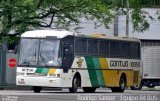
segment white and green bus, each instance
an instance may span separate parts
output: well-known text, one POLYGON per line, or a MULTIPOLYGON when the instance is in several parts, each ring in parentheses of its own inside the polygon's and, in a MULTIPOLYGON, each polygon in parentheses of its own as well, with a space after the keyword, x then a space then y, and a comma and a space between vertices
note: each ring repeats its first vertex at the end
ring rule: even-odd
POLYGON ((19 62, 17 68, 16 84, 23 86, 32 86, 35 93, 37 93, 41 91, 43 87, 54 87, 69 88, 69 92, 76 93, 78 88, 82 88, 84 92, 95 92, 96 88, 102 87, 106 87, 111 88, 112 92, 124 92, 125 87, 129 87, 133 88, 139 85, 140 81, 140 42, 138 39, 130 38, 124 38, 108 37, 101 35, 91 35, 79 34, 67 31, 43 30, 37 30, 33 31, 29 31, 22 34, 21 37, 19 51, 19 62))

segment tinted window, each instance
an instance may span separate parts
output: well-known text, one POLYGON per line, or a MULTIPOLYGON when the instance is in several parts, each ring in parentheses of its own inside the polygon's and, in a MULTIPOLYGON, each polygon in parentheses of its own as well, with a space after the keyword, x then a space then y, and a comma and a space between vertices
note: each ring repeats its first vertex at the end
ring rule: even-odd
POLYGON ((99 55, 102 56, 109 56, 109 41, 99 41, 99 55))
POLYGON ((116 41, 113 42, 113 40, 110 44, 110 53, 111 57, 120 57, 121 52, 120 49, 120 42, 116 41))
POLYGON ((140 56, 140 47, 138 43, 131 43, 130 48, 130 57, 133 58, 139 58, 140 56))
POLYGON ((88 43, 88 54, 91 55, 98 55, 98 41, 96 40, 90 40, 89 38, 88 43))
POLYGON ((124 58, 129 58, 130 53, 129 48, 129 43, 125 42, 122 42, 121 45, 121 56, 124 58))
POLYGON ((87 40, 85 39, 78 38, 76 39, 75 50, 77 54, 86 54, 86 50, 87 46, 86 48, 87 44, 87 40))

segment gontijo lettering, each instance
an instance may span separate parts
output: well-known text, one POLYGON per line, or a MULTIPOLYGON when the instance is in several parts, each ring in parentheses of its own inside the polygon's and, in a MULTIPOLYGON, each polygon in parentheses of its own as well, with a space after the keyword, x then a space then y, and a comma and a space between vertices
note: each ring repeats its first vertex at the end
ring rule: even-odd
POLYGON ((110 60, 110 67, 140 67, 140 62, 134 62, 136 61, 132 62, 128 61, 124 60, 126 61, 122 60, 110 60))
POLYGON ((116 60, 111 60, 110 62, 110 66, 113 67, 128 67, 128 61, 116 60))

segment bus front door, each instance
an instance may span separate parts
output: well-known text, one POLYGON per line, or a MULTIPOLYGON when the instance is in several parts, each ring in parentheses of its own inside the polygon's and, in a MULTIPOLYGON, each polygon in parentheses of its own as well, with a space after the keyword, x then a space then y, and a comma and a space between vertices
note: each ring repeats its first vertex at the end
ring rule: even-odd
POLYGON ((72 49, 73 51, 73 46, 68 44, 65 44, 63 48, 63 69, 64 73, 67 73, 69 68, 71 68, 71 67, 73 60, 73 53, 72 49))

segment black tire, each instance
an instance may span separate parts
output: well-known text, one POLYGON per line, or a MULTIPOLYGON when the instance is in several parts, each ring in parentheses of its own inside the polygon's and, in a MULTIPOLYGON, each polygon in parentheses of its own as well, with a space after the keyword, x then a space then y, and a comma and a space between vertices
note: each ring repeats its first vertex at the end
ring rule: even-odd
POLYGON ((83 91, 86 93, 94 93, 96 91, 96 87, 83 87, 83 91))
POLYGON ((69 92, 72 93, 76 93, 80 83, 79 84, 80 80, 80 78, 79 80, 77 76, 74 76, 73 79, 72 83, 72 87, 70 89, 69 87, 69 92))
POLYGON ((138 85, 140 86, 132 86, 130 87, 132 91, 133 90, 141 90, 142 89, 142 85, 138 85))
POLYGON ((112 92, 124 92, 126 85, 126 77, 122 75, 119 82, 119 87, 111 87, 112 92))
POLYGON ((35 86, 34 85, 33 90, 35 93, 40 93, 40 92, 42 89, 42 87, 35 86))
POLYGON ((141 90, 143 86, 142 81, 141 81, 140 85, 134 86, 129 87, 132 89, 130 90, 141 90))
POLYGON ((152 85, 150 85, 146 87, 150 88, 154 88, 156 86, 152 85))
POLYGON ((153 80, 149 80, 147 85, 145 85, 149 88, 154 88, 156 86, 154 85, 155 81, 153 80))

